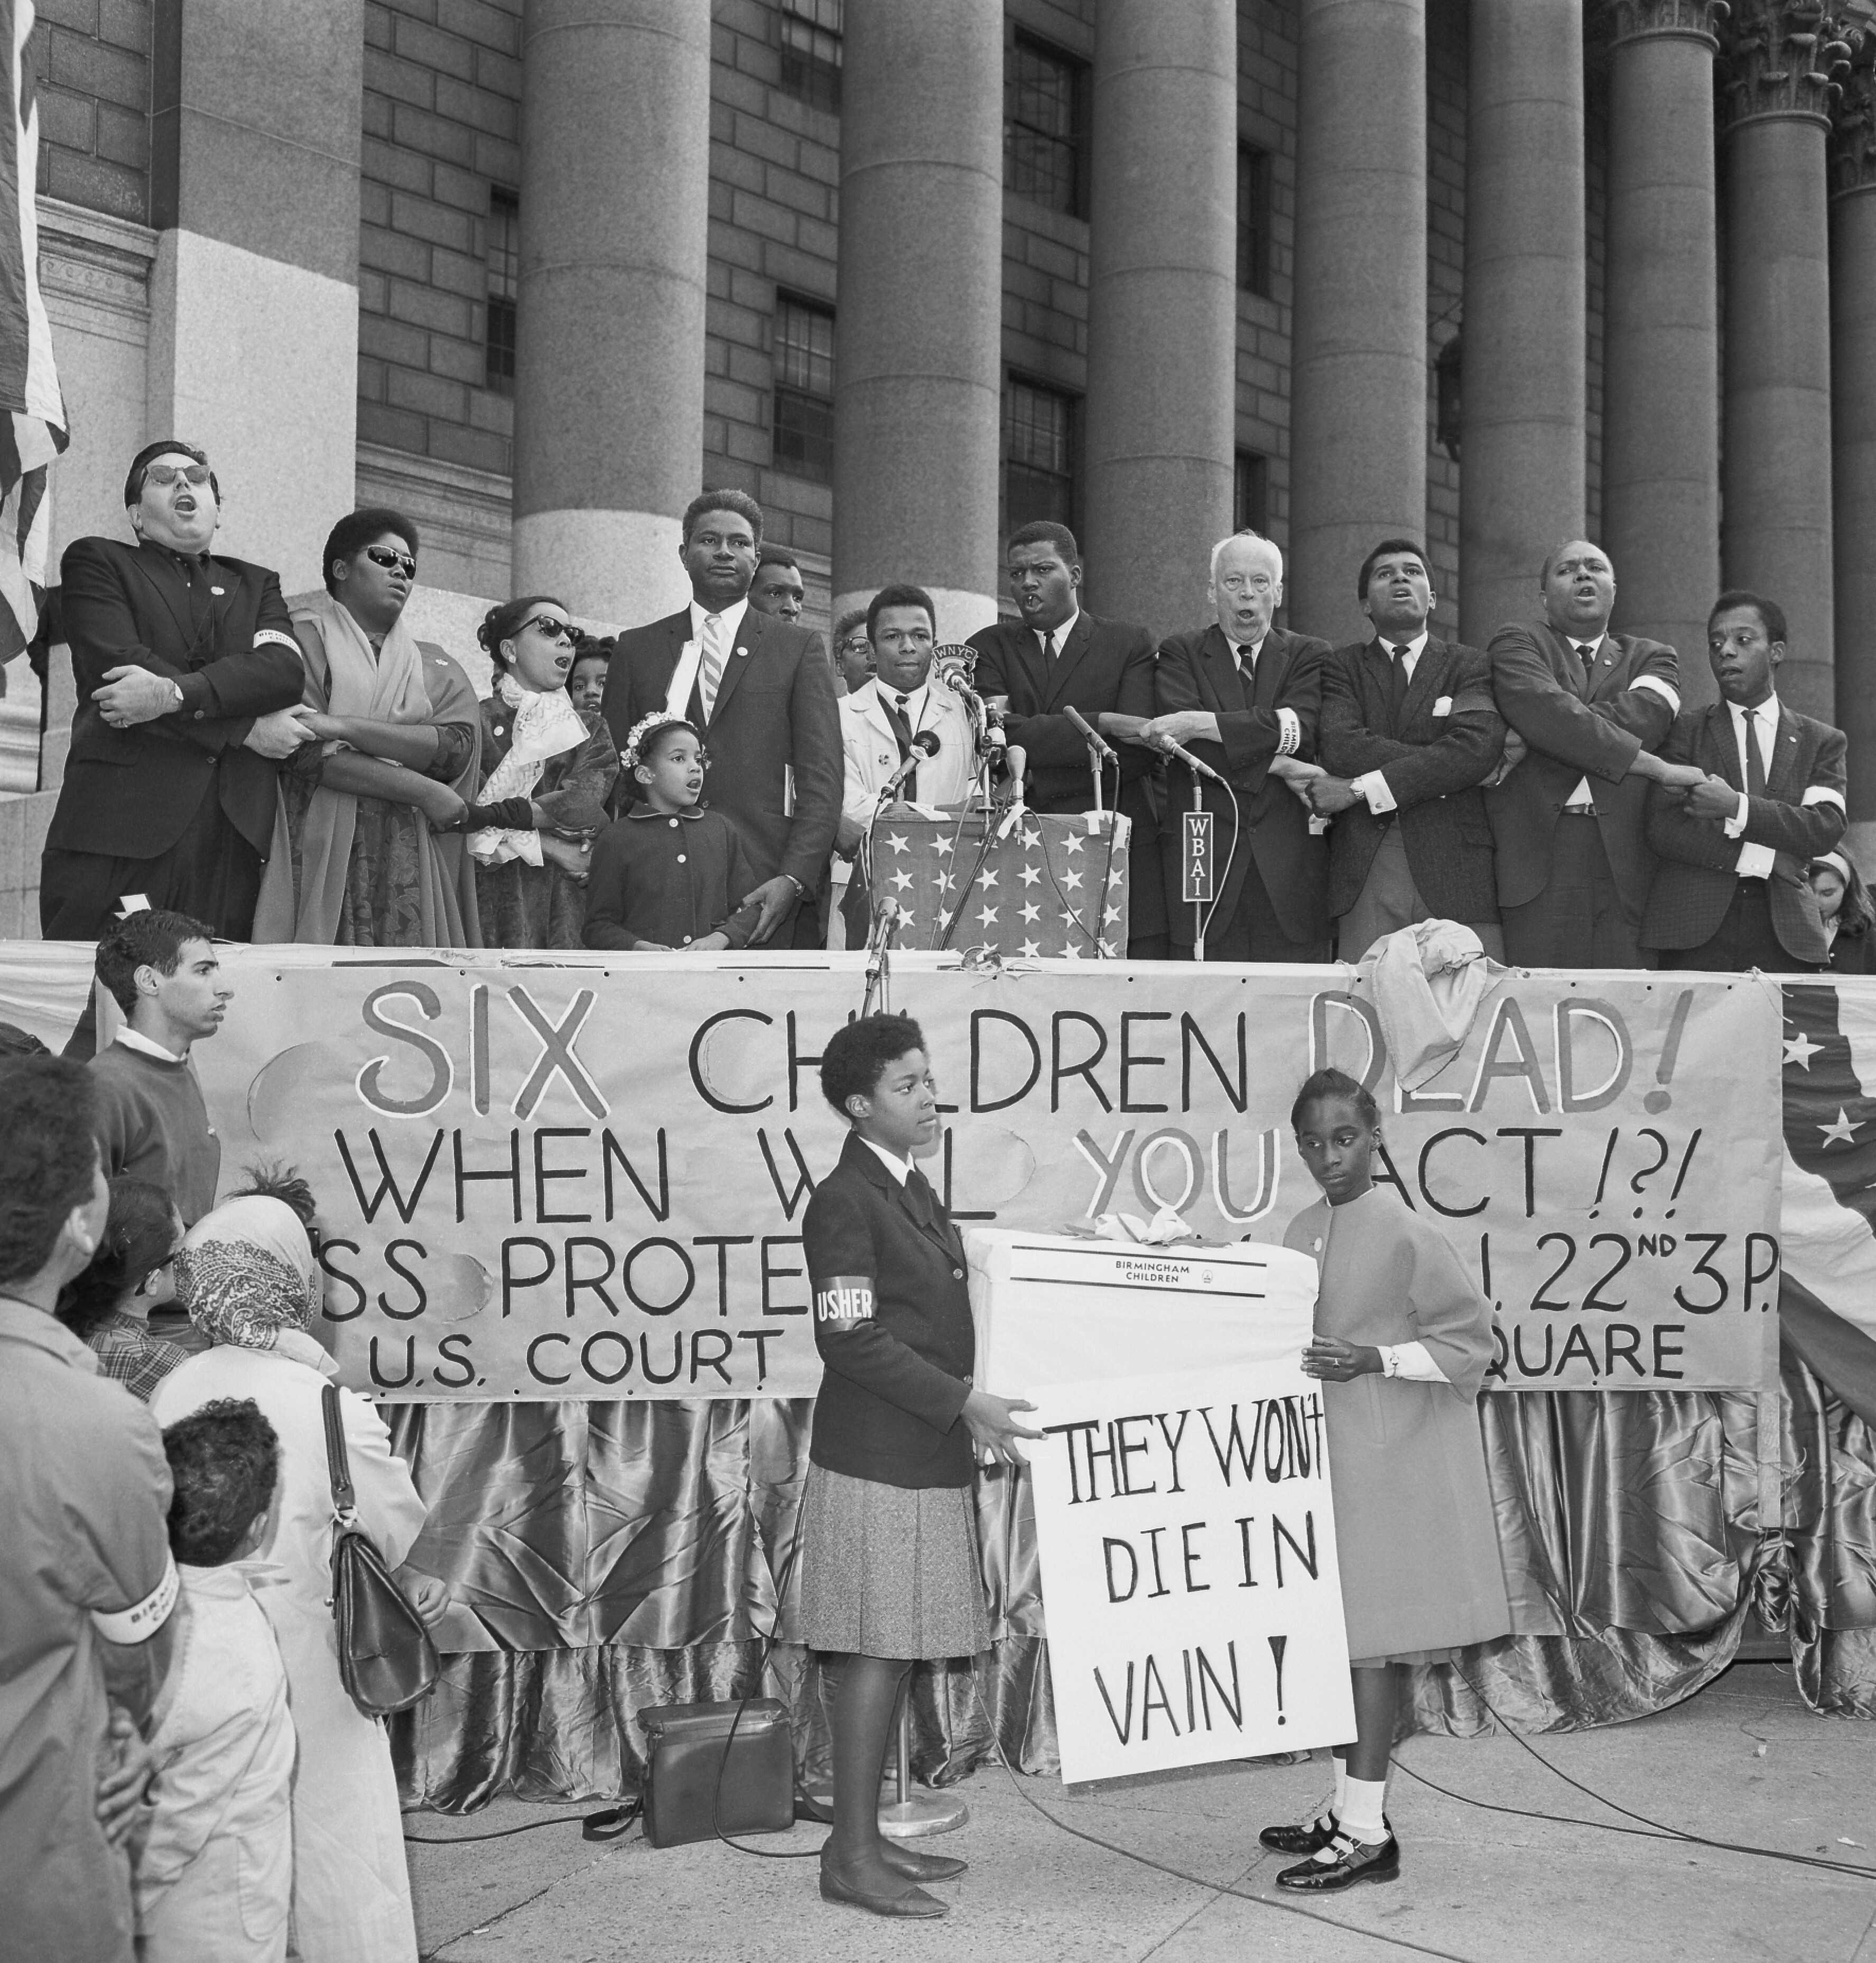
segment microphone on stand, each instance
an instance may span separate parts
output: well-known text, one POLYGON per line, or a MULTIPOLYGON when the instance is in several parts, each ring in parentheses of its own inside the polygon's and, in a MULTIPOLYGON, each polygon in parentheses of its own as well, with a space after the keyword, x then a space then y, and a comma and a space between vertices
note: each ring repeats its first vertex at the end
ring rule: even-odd
POLYGON ((914 753, 902 761, 898 768, 882 787, 878 796, 882 805, 890 802, 905 781, 914 773, 922 762, 937 755, 942 747, 940 739, 935 731, 921 730, 911 738, 914 753))
POLYGON ((1119 762, 1118 755, 1104 737, 1072 706, 1064 704, 1064 713, 1081 734, 1089 748, 1105 760, 1119 762))
POLYGON ((1183 762, 1194 773, 1222 783, 1226 781, 1218 772, 1180 744, 1167 738, 1157 739, 1156 746, 1164 753, 1183 762))

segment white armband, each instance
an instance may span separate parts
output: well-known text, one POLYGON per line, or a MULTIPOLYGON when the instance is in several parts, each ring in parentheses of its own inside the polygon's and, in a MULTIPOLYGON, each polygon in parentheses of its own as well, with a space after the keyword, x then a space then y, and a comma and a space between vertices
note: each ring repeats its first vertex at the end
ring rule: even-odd
POLYGON ((264 629, 258 631, 254 636, 253 647, 257 649, 266 644, 280 645, 290 649, 298 657, 303 652, 296 639, 290 633, 274 629, 264 629))
POLYGON ((1301 742, 1300 722, 1294 710, 1288 707, 1281 707, 1276 712, 1281 734, 1277 754, 1281 756, 1293 755, 1299 749, 1301 742))
POLYGON ((1631 687, 1635 690, 1646 690, 1655 693, 1668 704, 1674 715, 1678 716, 1681 711, 1681 698, 1673 686, 1655 676, 1645 674, 1635 680, 1631 687))
POLYGON ((1847 811, 1842 793, 1833 787, 1826 786, 1814 786, 1806 789, 1801 802, 1804 808, 1825 803, 1833 805, 1841 812, 1847 811))
POLYGON ((117 1612, 91 1611, 93 1624, 102 1639, 123 1648, 146 1642, 164 1625, 174 1607, 179 1590, 179 1579, 173 1555, 166 1554, 165 1573, 155 1589, 142 1600, 117 1612))

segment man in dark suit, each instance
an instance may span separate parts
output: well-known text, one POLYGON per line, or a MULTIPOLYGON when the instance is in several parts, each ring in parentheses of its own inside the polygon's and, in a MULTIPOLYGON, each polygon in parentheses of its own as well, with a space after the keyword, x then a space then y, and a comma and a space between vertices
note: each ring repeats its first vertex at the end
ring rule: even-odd
POLYGON ((814 897, 825 874, 840 813, 844 758, 833 673, 818 634, 752 608, 748 597, 760 546, 763 514, 754 500, 736 491, 710 491, 693 500, 683 516, 680 557, 693 588, 691 604, 671 616, 619 635, 608 675, 601 713, 622 751, 633 725, 654 710, 683 716, 703 731, 709 758, 709 799, 734 824, 760 883, 749 895, 732 895, 738 905, 757 898, 762 908, 751 945, 815 947, 822 938, 814 897))
POLYGON ((1093 786, 1086 740, 1064 712, 1071 706, 1118 746, 1119 782, 1105 779, 1106 798, 1132 821, 1128 866, 1129 958, 1164 959, 1168 951, 1159 826, 1160 796, 1154 756, 1138 741, 1138 732, 1154 713, 1153 639, 1144 626, 1096 619, 1079 605, 1083 571, 1074 534, 1063 525, 1045 520, 1029 524, 1013 532, 1006 546, 1007 575, 1020 618, 982 628, 968 639, 979 652, 973 686, 984 699, 1006 698, 1008 739, 1027 753, 1025 802, 1043 814, 1081 812, 1093 806, 1093 786))
POLYGON ((1774 689, 1775 672, 1786 654, 1786 622, 1780 607, 1751 592, 1735 589, 1721 594, 1708 619, 1708 656, 1723 700, 1678 718, 1663 753, 1668 760, 1702 769, 1705 780, 1683 799, 1652 793, 1647 812, 1647 840, 1659 857, 1644 921, 1642 945, 1660 951, 1662 967, 1718 971, 1817 969, 1828 965, 1830 943, 1807 875, 1810 863, 1833 849, 1846 828, 1846 738, 1842 732, 1782 705, 1774 689))
POLYGON ((1567 541, 1547 558, 1540 578, 1545 621, 1500 627, 1487 648, 1497 707, 1526 753, 1485 796, 1497 847, 1498 890, 1506 959, 1515 964, 1554 967, 1641 968, 1651 965, 1637 939, 1654 865, 1645 835, 1648 784, 1691 791, 1705 773, 1657 755, 1680 709, 1676 652, 1664 643, 1607 632, 1616 589, 1610 559, 1589 541, 1567 541))
POLYGON ((62 613, 78 693, 69 754, 41 862, 40 924, 45 939, 97 940, 130 895, 205 921, 220 938, 249 939, 262 869, 274 838, 278 762, 307 738, 297 714, 304 680, 300 652, 274 572, 208 552, 219 519, 219 485, 203 452, 168 439, 138 453, 123 492, 136 544, 91 536, 73 542, 62 559, 62 613))
POLYGON ((1430 634, 1434 597, 1424 554, 1412 540, 1388 538, 1368 555, 1358 577, 1358 601, 1376 629, 1374 639, 1337 648, 1324 666, 1317 757, 1329 773, 1308 783, 1312 808, 1335 819, 1330 834, 1329 911, 1337 925, 1339 959, 1357 962, 1382 936, 1433 917, 1471 927, 1490 956, 1502 958, 1490 830, 1479 786, 1491 775, 1503 751, 1505 729, 1493 703, 1486 654, 1430 634))
MULTIPOLYGON (((1306 783, 1324 773, 1313 761, 1327 642, 1273 627, 1272 620, 1282 596, 1282 557, 1274 543, 1247 530, 1228 536, 1213 549, 1209 596, 1216 616, 1211 626, 1161 642, 1156 675, 1157 716, 1144 732, 1148 741, 1184 745, 1228 780, 1237 799, 1236 840, 1231 802, 1220 784, 1202 780, 1205 808, 1214 813, 1215 849, 1226 868, 1205 917, 1204 956, 1212 960, 1285 962, 1325 962, 1330 956, 1325 825, 1308 806, 1306 783)), ((1196 908, 1177 903, 1175 889, 1168 892, 1174 957, 1193 958, 1196 908)), ((1169 812, 1169 837, 1178 820, 1169 812)))

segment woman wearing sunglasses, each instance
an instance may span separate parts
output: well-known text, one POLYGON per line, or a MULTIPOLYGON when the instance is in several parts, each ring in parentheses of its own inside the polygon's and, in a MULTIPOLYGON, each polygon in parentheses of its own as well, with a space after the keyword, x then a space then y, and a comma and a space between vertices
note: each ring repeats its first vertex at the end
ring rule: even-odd
POLYGON ((480 725, 472 685, 459 665, 438 647, 416 642, 402 618, 415 579, 418 536, 411 521, 388 508, 364 508, 341 520, 328 537, 322 562, 327 592, 292 610, 306 671, 301 720, 312 738, 281 771, 279 819, 256 917, 255 940, 333 945, 456 946, 480 945, 473 876, 462 837, 436 831, 460 818, 479 780, 480 725))
POLYGON ((484 941, 491 947, 580 948, 591 841, 607 821, 606 803, 618 773, 619 757, 606 725, 589 730, 565 690, 575 651, 575 631, 561 601, 535 594, 491 608, 477 632, 494 668, 494 692, 482 705, 484 776, 477 802, 517 815, 524 799, 533 822, 527 827, 485 828, 470 833, 484 941))

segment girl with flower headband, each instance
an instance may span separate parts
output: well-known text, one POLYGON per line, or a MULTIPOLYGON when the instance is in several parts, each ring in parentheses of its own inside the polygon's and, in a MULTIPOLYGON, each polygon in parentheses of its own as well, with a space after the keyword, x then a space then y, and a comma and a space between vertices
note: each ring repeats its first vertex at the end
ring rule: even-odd
POLYGON ((725 816, 703 805, 702 796, 707 761, 700 733, 691 722, 661 709, 642 719, 629 732, 622 760, 642 788, 640 801, 602 833, 594 848, 584 937, 587 946, 599 949, 704 951, 745 946, 760 917, 760 904, 744 900, 760 883, 735 828, 725 816))

